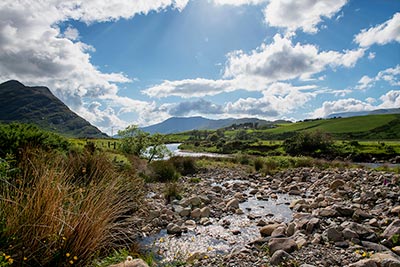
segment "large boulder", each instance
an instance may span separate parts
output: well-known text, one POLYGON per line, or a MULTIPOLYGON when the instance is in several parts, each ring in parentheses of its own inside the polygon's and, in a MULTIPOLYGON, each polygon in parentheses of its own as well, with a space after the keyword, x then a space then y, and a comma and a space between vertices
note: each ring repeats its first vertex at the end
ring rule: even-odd
POLYGON ((292 238, 271 238, 268 244, 270 254, 273 255, 276 251, 281 250, 286 251, 284 252, 290 253, 298 249, 297 244, 292 238))

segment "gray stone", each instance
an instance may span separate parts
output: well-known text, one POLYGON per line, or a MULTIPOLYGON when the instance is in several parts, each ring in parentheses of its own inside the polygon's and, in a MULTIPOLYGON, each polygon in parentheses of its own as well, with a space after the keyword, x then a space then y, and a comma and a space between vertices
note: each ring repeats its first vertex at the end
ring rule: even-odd
POLYGON ((336 227, 331 227, 324 231, 323 236, 323 237, 325 241, 336 242, 344 241, 342 232, 336 227))
POLYGON ((233 209, 235 210, 239 208, 239 200, 235 198, 234 198, 230 200, 229 200, 226 205, 226 209, 233 209))
POLYGON ((200 218, 201 216, 201 210, 199 208, 195 208, 197 209, 192 210, 190 214, 191 217, 195 219, 200 218))
POLYGON ((386 239, 388 245, 392 247, 393 245, 394 247, 393 241, 394 240, 392 240, 395 235, 400 235, 400 219, 396 219, 398 220, 393 221, 384 231, 381 236, 384 239, 386 239))
POLYGON ((292 238, 271 238, 268 244, 270 254, 273 255, 273 253, 279 250, 283 250, 288 253, 290 253, 298 249, 297 244, 292 238))
POLYGON ((110 267, 149 267, 149 265, 141 259, 131 259, 133 258, 129 256, 126 258, 128 259, 123 262, 116 264, 108 266, 110 267))
POLYGON ((370 259, 363 259, 365 260, 361 260, 355 263, 349 265, 349 267, 378 267, 378 266, 375 261, 374 261, 370 259))
POLYGON ((261 228, 260 227, 260 232, 261 236, 265 237, 266 236, 271 236, 272 232, 280 226, 280 224, 274 223, 276 224, 272 224, 266 225, 261 228))
POLYGON ((200 209, 200 217, 209 217, 211 212, 210 208, 206 207, 202 207, 204 208, 200 209))
POLYGON ((278 250, 274 252, 270 259, 270 263, 273 265, 278 265, 283 263, 289 260, 294 258, 289 254, 283 250, 278 250))
POLYGON ((181 227, 173 223, 169 223, 167 226, 167 233, 169 234, 173 234, 178 235, 182 233, 182 231, 181 227))

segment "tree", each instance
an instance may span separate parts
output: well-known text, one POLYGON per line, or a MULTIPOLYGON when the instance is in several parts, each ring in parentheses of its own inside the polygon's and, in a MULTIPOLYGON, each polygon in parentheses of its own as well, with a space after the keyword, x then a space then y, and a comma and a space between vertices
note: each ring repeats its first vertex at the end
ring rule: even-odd
POLYGON ((172 154, 171 153, 165 145, 164 142, 164 136, 158 133, 157 133, 150 137, 150 141, 151 145, 147 151, 147 155, 148 161, 149 162, 155 158, 163 159, 166 155, 172 154))
POLYGON ((143 155, 149 145, 150 137, 149 139, 150 134, 140 129, 139 129, 137 125, 131 125, 126 128, 126 129, 118 131, 118 134, 121 138, 121 149, 124 153, 131 154, 135 155, 139 157, 143 155))
POLYGON ((150 134, 140 129, 135 125, 131 125, 124 130, 117 132, 121 137, 121 150, 125 153, 147 158, 149 162, 155 158, 163 158, 170 153, 168 149, 164 143, 163 135, 157 133, 151 136, 150 134))

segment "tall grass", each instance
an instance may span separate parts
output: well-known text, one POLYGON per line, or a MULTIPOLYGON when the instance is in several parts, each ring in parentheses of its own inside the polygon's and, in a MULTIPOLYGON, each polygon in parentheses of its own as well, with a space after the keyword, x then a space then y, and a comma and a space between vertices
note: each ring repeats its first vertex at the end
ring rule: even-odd
POLYGON ((142 184, 139 179, 123 175, 117 172, 110 162, 106 161, 104 156, 94 154, 86 157, 71 156, 67 158, 53 154, 49 154, 39 151, 28 153, 20 163, 21 173, 13 177, 4 176, 0 177, 2 185, 0 192, 0 215, 2 219, 0 227, 0 251, 11 256, 16 265, 25 266, 85 266, 97 255, 104 253, 125 243, 131 243, 129 233, 132 225, 129 218, 141 204, 142 184))

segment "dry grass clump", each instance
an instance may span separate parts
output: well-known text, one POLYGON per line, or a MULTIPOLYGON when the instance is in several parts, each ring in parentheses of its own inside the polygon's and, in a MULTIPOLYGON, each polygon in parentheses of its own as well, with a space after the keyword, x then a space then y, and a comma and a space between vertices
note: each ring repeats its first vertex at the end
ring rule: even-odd
POLYGON ((21 173, 12 178, 1 174, 0 205, 0 251, 12 257, 14 264, 22 266, 86 266, 96 256, 122 244, 131 242, 129 234, 130 226, 129 219, 141 204, 142 188, 143 184, 140 179, 123 175, 117 172, 111 163, 99 154, 76 155, 68 157, 36 151, 33 153, 27 153, 20 165, 21 173))

